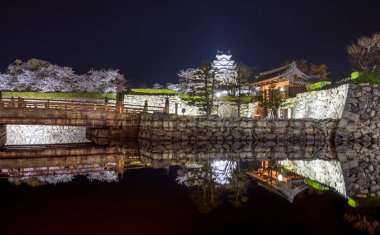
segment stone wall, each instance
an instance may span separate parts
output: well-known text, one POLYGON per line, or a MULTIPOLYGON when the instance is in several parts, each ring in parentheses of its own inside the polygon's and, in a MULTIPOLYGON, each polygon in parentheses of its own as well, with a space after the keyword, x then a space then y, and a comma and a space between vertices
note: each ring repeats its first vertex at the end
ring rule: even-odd
POLYGON ((349 85, 347 84, 335 88, 326 90, 318 91, 307 92, 298 94, 295 101, 295 106, 293 110, 292 118, 297 118, 295 119, 304 118, 327 119, 325 118, 337 119, 341 118, 343 111, 348 90, 349 85))
MULTIPOLYGON (((129 105, 139 105, 144 106, 146 99, 148 102, 148 106, 165 107, 165 99, 168 98, 169 100, 169 113, 175 114, 175 104, 179 105, 178 106, 178 114, 182 116, 182 109, 186 109, 184 115, 188 115, 193 116, 201 115, 204 113, 197 107, 191 105, 177 96, 151 95, 125 95, 124 99, 124 103, 128 106, 129 105)), ((219 109, 214 111, 214 114, 217 114, 221 117, 237 117, 237 104, 232 102, 219 102, 217 101, 213 104, 219 109)), ((255 103, 249 104, 241 104, 241 117, 252 117, 255 111, 255 103)))
POLYGON ((337 143, 358 142, 380 142, 380 90, 379 85, 372 85, 363 83, 358 85, 350 84, 348 90, 347 97, 337 133, 336 140, 337 143))
POLYGON ((68 126, 56 126, 34 125, 6 125, 6 145, 17 145, 40 144, 48 144, 71 143, 75 143, 90 142, 86 138, 86 127, 68 126))
POLYGON ((6 125, 0 125, 0 147, 6 144, 6 125))
POLYGON ((222 118, 214 116, 210 117, 198 116, 182 116, 156 113, 152 114, 141 114, 139 134, 139 138, 153 140, 172 140, 170 141, 189 140, 194 142, 207 140, 220 141, 237 140, 288 141, 302 142, 306 141, 310 142, 319 141, 329 141, 335 134, 338 123, 338 120, 327 119, 323 120, 311 119, 303 119, 275 120, 265 119, 257 121, 249 118, 222 118))
POLYGON ((380 90, 379 85, 373 84, 364 83, 360 84, 346 84, 333 89, 309 92, 298 94, 296 98, 296 102, 293 113, 293 119, 304 118, 323 119, 328 118, 339 119, 339 123, 337 133, 335 140, 336 144, 352 142, 380 142, 380 90))
MULTIPOLYGON (((218 109, 217 110, 217 115, 220 117, 237 117, 238 111, 238 107, 236 103, 228 102, 216 102, 215 105, 217 105, 218 109)), ((248 104, 241 104, 241 117, 243 117, 252 118, 255 112, 255 103, 250 103, 248 104)))

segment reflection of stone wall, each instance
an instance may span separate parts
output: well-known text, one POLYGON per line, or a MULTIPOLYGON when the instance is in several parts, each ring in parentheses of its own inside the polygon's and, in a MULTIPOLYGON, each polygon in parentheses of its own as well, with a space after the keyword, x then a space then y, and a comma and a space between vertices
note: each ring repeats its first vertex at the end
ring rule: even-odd
POLYGON ((7 138, 6 145, 15 145, 38 144, 45 144, 68 143, 74 143, 89 142, 86 138, 86 127, 70 126, 62 126, 28 125, 6 125, 7 138))
MULTIPOLYGON (((186 109, 184 115, 189 115, 193 116, 202 115, 203 113, 198 107, 191 105, 177 96, 152 95, 126 95, 124 98, 124 103, 127 105, 138 105, 143 106, 146 100, 148 101, 148 106, 164 107, 166 96, 169 100, 169 113, 175 114, 175 105, 177 102, 178 108, 178 114, 182 116, 182 108, 186 109)), ((218 107, 218 111, 213 111, 221 117, 237 117, 237 104, 232 102, 219 102, 215 101, 214 106, 218 107)), ((241 117, 252 117, 255 110, 255 106, 252 102, 251 104, 241 104, 241 117)))
POLYGON ((337 133, 336 143, 353 141, 356 142, 369 142, 374 141, 380 142, 380 89, 378 85, 358 84, 360 85, 350 84, 344 109, 337 133))
POLYGON ((341 163, 342 168, 346 186, 347 194, 349 197, 355 196, 364 197, 368 196, 375 197, 380 197, 380 145, 373 144, 371 145, 366 145, 355 144, 351 145, 341 145, 336 147, 338 158, 341 163))
POLYGON ((339 161, 328 161, 322 160, 316 159, 318 160, 310 160, 312 161, 304 160, 284 160, 277 162, 282 166, 291 171, 302 176, 313 180, 333 188, 342 195, 346 196, 346 191, 344 179, 341 166, 339 161))
POLYGON ((194 142, 198 141, 213 140, 219 141, 238 140, 250 140, 293 141, 297 142, 314 141, 325 141, 329 140, 334 136, 337 125, 337 120, 322 120, 304 119, 296 120, 292 119, 288 120, 261 120, 257 121, 249 118, 230 118, 208 117, 200 116, 196 117, 192 116, 186 116, 168 115, 156 113, 154 114, 141 114, 139 137, 143 139, 158 140, 189 140, 194 142))
POLYGON ((320 159, 329 161, 330 160, 336 160, 337 157, 331 145, 327 143, 319 143, 314 145, 302 144, 293 144, 285 142, 276 144, 272 142, 267 142, 263 143, 259 142, 238 142, 234 141, 226 142, 218 142, 214 143, 210 142, 201 142, 193 143, 186 141, 173 143, 169 142, 152 141, 139 140, 140 154, 144 159, 157 160, 169 160, 175 163, 190 163, 196 161, 215 159, 236 159, 271 160, 283 160, 287 159, 310 160, 320 159))
POLYGON ((226 142, 201 142, 193 143, 186 141, 174 143, 170 142, 149 141, 139 140, 140 154, 142 161, 151 163, 156 168, 163 168, 172 165, 182 165, 202 162, 215 159, 244 160, 254 161, 255 160, 275 160, 281 165, 289 168, 296 173, 333 188, 338 192, 347 197, 380 197, 380 145, 362 145, 358 144, 337 146, 336 148, 328 143, 316 143, 312 145, 305 143, 300 143, 296 144, 288 142, 283 142, 275 143, 271 141, 265 142, 238 142, 234 141, 226 142))
POLYGON ((292 118, 308 118, 323 119, 328 118, 337 119, 341 117, 343 111, 344 105, 346 98, 348 89, 348 85, 343 85, 336 88, 326 90, 318 91, 308 92, 297 94, 295 105, 292 118))

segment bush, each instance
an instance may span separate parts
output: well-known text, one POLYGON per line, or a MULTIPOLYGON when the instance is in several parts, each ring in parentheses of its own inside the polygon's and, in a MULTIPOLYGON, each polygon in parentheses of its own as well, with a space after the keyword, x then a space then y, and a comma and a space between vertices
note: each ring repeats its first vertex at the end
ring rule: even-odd
POLYGON ((318 82, 311 84, 307 86, 307 91, 316 91, 321 90, 326 86, 332 83, 329 81, 321 81, 319 82, 318 82))
POLYGON ((178 92, 174 90, 167 89, 163 89, 147 88, 134 88, 133 90, 132 88, 130 94, 139 95, 174 95, 178 94, 178 92))
POLYGON ((322 191, 330 190, 329 189, 329 187, 325 186, 318 182, 307 178, 303 180, 305 181, 304 182, 308 185, 315 189, 322 191))
POLYGON ((73 93, 75 92, 69 93, 53 92, 49 93, 39 92, 2 92, 2 96, 5 97, 19 97, 26 98, 47 99, 103 99, 108 96, 108 99, 116 99, 116 94, 114 93, 108 93, 104 94, 100 93, 73 93))
POLYGON ((380 84, 380 72, 353 72, 351 75, 351 79, 353 83, 365 83, 376 84, 380 84))
MULTIPOLYGON (((231 102, 235 102, 237 103, 239 99, 239 97, 235 96, 225 96, 221 98, 222 101, 231 102)), ((254 102, 254 98, 251 96, 242 96, 241 98, 241 102, 242 104, 246 104, 254 102)))

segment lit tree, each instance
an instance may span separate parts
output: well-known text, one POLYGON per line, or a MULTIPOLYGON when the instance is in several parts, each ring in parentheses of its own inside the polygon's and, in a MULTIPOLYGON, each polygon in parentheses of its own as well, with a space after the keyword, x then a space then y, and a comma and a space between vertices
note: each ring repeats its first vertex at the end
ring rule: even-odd
POLYGON ((178 76, 179 82, 181 86, 181 90, 186 93, 190 96, 190 103, 197 106, 206 113, 206 116, 210 116, 213 107, 214 93, 215 87, 217 86, 217 82, 215 78, 215 73, 212 69, 211 62, 205 61, 207 62, 202 63, 199 68, 195 69, 189 68, 191 69, 181 70, 178 76))
POLYGON ((10 91, 14 89, 15 85, 16 83, 17 85, 17 80, 11 75, 5 73, 5 74, 0 73, 0 91, 10 91))
POLYGON ((263 97, 263 101, 264 113, 266 117, 268 110, 270 110, 273 115, 271 118, 276 119, 277 117, 277 110, 283 103, 285 99, 283 94, 279 89, 275 89, 275 87, 273 84, 268 90, 264 90, 263 97))
POLYGON ((310 74, 313 75, 320 75, 320 78, 324 80, 327 80, 330 73, 329 73, 327 65, 323 64, 317 65, 312 63, 310 69, 310 74))
POLYGON ((35 59, 31 59, 26 62, 22 62, 21 60, 17 60, 7 68, 7 74, 0 74, 1 90, 18 91, 54 92, 89 92, 110 93, 121 92, 125 90, 127 82, 123 75, 120 74, 118 70, 90 70, 86 75, 76 75, 72 68, 54 65, 46 61, 35 59))
POLYGON ((253 170, 250 163, 248 167, 241 168, 241 160, 239 159, 236 164, 236 168, 233 172, 231 179, 231 184, 227 187, 229 194, 228 193, 228 198, 231 204, 236 207, 239 207, 248 201, 248 186, 250 182, 250 177, 247 173, 253 170))
POLYGON ((80 83, 79 88, 82 89, 88 89, 88 83, 92 84, 93 88, 91 88, 91 92, 112 93, 120 92, 124 91, 126 85, 126 81, 123 75, 120 74, 118 70, 95 70, 91 69, 85 77, 87 78, 83 80, 83 83, 80 83))
POLYGON ((360 208, 350 208, 344 215, 344 221, 348 223, 353 225, 353 227, 359 231, 363 232, 367 232, 369 235, 373 235, 377 234, 380 230, 380 222, 375 219, 376 217, 372 214, 375 214, 373 208, 363 207, 364 208, 358 207, 360 208))
POLYGON ((249 86, 249 80, 252 76, 254 70, 248 66, 243 64, 239 64, 237 67, 236 86, 238 93, 238 117, 240 117, 241 107, 241 100, 243 95, 242 93, 242 89, 244 88, 248 88, 249 86))
POLYGON ((345 48, 349 56, 349 61, 351 65, 354 70, 363 71, 380 71, 380 33, 374 33, 371 37, 367 37, 363 36, 359 38, 356 43, 352 42, 345 48))

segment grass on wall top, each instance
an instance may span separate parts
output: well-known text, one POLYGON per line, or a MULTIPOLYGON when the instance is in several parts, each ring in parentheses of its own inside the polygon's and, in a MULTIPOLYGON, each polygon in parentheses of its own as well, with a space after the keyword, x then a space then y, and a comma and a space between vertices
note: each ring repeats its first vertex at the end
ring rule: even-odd
POLYGON ((99 93, 84 93, 68 92, 69 93, 51 92, 47 93, 41 92, 2 92, 2 97, 6 97, 8 98, 12 97, 16 98, 19 97, 26 98, 47 99, 103 99, 107 96, 109 100, 116 99, 116 94, 114 93, 105 93, 107 94, 99 93))
POLYGON ((178 92, 170 89, 164 89, 146 88, 132 88, 130 94, 139 95, 174 95, 178 94, 178 92))
POLYGON ((354 83, 365 83, 376 84, 380 84, 380 72, 353 72, 351 75, 351 81, 354 83))
POLYGON ((318 82, 311 84, 307 86, 307 91, 316 91, 323 90, 325 86, 326 86, 332 83, 330 82, 332 81, 322 81, 318 82))

